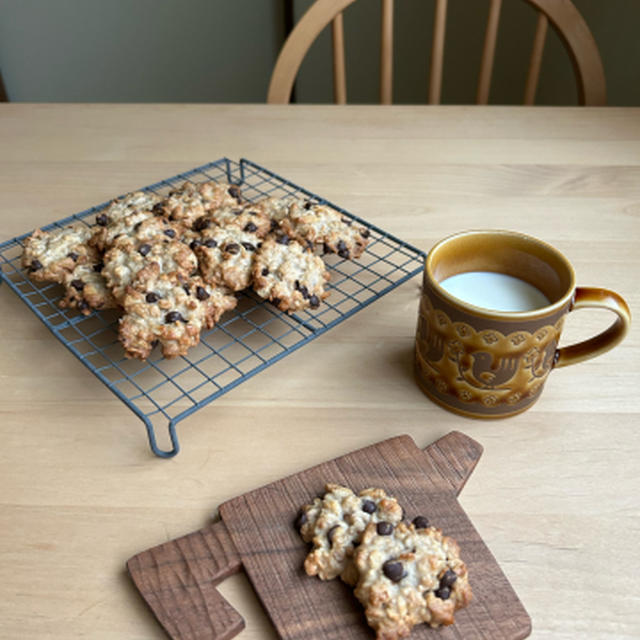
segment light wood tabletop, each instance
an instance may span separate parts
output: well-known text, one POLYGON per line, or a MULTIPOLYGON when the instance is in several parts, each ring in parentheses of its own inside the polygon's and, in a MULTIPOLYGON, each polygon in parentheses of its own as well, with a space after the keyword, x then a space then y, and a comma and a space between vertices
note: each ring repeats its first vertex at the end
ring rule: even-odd
MULTIPOLYGON (((169 461, 151 455, 142 422, 64 347, 5 283, 0 286, 0 637, 7 638, 166 638, 124 570, 128 557, 205 525, 223 501, 331 458, 400 434, 409 434, 421 448, 455 429, 482 444, 485 451, 459 500, 531 615, 534 639, 640 639, 640 327, 634 326, 621 346, 592 360, 552 372, 540 400, 526 413, 501 421, 473 421, 445 411, 429 401, 414 383, 412 358, 421 280, 417 276, 286 358, 231 391, 177 425, 182 451, 169 461)), ((530 234, 557 246, 575 266, 578 284, 601 286, 620 292, 633 312, 640 307, 640 109, 597 108, 164 105, 0 105, 0 243, 124 193, 222 157, 251 159, 425 251, 444 236, 469 228, 507 228, 530 234)), ((226 579, 219 589, 247 621, 241 639, 277 637, 243 572, 226 579)), ((608 313, 584 310, 569 315, 563 336, 563 345, 591 336, 612 322, 608 313)))

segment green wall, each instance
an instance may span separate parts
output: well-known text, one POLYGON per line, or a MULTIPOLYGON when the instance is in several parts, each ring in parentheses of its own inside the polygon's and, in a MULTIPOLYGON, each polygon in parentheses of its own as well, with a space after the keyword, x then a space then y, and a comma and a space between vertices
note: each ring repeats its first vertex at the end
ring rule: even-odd
MULTIPOLYGON (((264 102, 269 78, 284 36, 284 0, 0 0, 0 69, 10 101, 159 102, 264 102)), ((593 32, 603 57, 610 105, 640 105, 640 0, 573 0, 593 32)), ((474 99, 488 0, 449 0, 443 91, 444 103, 472 103, 474 99)), ((434 0, 396 0, 394 98, 397 103, 425 103, 427 93, 428 67, 434 0)), ((521 0, 504 0, 490 102, 502 104, 521 103, 527 63, 535 25, 534 9, 521 0)), ((380 0, 361 0, 345 11, 348 93, 350 103, 369 103, 378 101, 380 0)), ((559 39, 550 32, 546 45, 537 104, 576 104, 576 88, 570 62, 559 39)), ((298 102, 332 102, 332 89, 329 33, 321 35, 304 61, 297 85, 298 102)), ((313 0, 293 0, 296 20, 313 0)))

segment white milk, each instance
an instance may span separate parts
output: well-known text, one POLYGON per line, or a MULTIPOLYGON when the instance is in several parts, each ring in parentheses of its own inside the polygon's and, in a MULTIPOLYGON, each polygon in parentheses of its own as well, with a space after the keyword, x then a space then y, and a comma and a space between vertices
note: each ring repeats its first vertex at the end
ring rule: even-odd
POLYGON ((528 311, 546 306, 551 303, 542 292, 530 284, 518 278, 500 273, 476 271, 458 274, 450 277, 440 282, 440 286, 457 298, 475 306, 497 311, 528 311))

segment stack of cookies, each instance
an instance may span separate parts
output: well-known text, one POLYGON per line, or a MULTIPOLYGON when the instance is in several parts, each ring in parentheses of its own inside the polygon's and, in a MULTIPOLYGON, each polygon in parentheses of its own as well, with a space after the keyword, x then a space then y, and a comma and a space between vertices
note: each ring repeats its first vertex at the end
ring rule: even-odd
POLYGON ((162 198, 151 192, 134 192, 114 201, 97 215, 93 227, 80 223, 46 232, 37 229, 24 243, 22 265, 34 280, 61 283, 65 291, 59 306, 75 309, 88 316, 93 310, 122 309, 118 332, 127 356, 146 360, 155 346, 160 344, 164 358, 183 355, 200 340, 201 330, 212 328, 222 315, 238 304, 234 293, 250 287, 286 313, 317 308, 328 295, 325 287, 330 276, 320 255, 333 252, 346 259, 358 258, 368 245, 369 232, 335 210, 310 200, 267 198, 254 203, 245 201, 238 186, 214 181, 196 184, 189 182, 162 198))
POLYGON ((377 632, 377 640, 394 640, 408 636, 415 625, 425 623, 432 627, 453 624, 455 610, 467 605, 472 597, 466 566, 460 558, 458 544, 431 525, 425 516, 416 516, 409 525, 404 522, 404 511, 395 498, 388 496, 383 489, 366 489, 356 495, 351 489, 335 484, 326 484, 326 495, 301 508, 296 524, 304 541, 314 545, 304 562, 306 574, 328 580, 340 576, 343 581, 355 588, 355 595, 364 607, 368 623, 377 632))

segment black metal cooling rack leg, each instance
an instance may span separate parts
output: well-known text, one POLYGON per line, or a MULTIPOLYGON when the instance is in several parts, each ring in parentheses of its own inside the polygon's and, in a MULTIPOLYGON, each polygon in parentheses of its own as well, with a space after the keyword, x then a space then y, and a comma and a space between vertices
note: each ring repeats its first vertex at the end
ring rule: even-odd
POLYGON ((148 417, 144 417, 143 419, 147 432, 149 442, 152 452, 157 456, 163 458, 170 458, 175 456, 179 452, 180 447, 176 431, 176 422, 172 419, 168 424, 168 430, 171 442, 172 448, 168 450, 161 449, 157 444, 155 433, 155 429, 151 421, 148 417))

